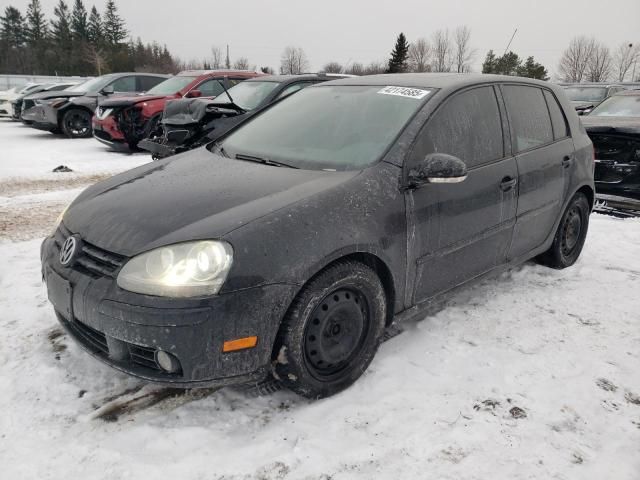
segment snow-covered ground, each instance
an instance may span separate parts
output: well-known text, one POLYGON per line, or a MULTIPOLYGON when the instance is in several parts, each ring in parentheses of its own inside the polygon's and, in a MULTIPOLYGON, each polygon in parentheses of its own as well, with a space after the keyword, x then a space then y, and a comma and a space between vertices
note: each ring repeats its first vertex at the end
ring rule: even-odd
MULTIPOLYGON (((40 280, 39 239, 0 242, 0 424, 0 479, 87 479, 151 478, 194 479, 592 479, 639 480, 640 467, 640 219, 624 220, 594 215, 583 255, 575 267, 558 272, 530 263, 464 291, 439 312, 419 322, 405 324, 405 332, 383 344, 370 369, 351 389, 323 401, 307 401, 283 391, 257 398, 238 390, 178 392, 146 386, 97 362, 78 348, 58 327, 40 280)), ((88 172, 111 171, 113 157, 96 145, 78 146, 96 154, 90 168, 70 141, 34 139, 25 148, 35 157, 45 148, 56 161, 88 172)), ((3 201, 7 208, 37 209, 76 193, 68 191, 3 201)), ((0 124, 0 141, 3 147, 7 131, 26 136, 19 126, 0 124)), ((114 160, 134 166, 138 156, 114 160)), ((25 170, 24 177, 38 176, 25 170)), ((34 170, 45 166, 36 161, 34 170)))

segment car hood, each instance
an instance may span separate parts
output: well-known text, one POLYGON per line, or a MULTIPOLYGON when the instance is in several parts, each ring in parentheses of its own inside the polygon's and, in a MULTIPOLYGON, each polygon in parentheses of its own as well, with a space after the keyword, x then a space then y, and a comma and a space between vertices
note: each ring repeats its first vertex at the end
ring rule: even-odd
POLYGON ((53 91, 41 92, 28 95, 23 97, 30 100, 43 100, 55 98, 63 98, 78 97, 87 95, 87 92, 69 91, 63 90, 65 91, 53 91))
POLYGON ((606 116, 585 116, 580 119, 588 133, 612 133, 625 134, 640 135, 640 117, 628 117, 606 116))
POLYGON ((66 227, 90 243, 112 252, 127 256, 131 256, 159 246, 190 240, 217 238, 248 223, 294 203, 334 187, 354 177, 359 172, 328 172, 277 167, 225 158, 211 153, 203 147, 193 151, 139 167, 89 187, 71 204, 63 219, 66 227))
POLYGON ((124 96, 110 99, 100 102, 100 106, 106 108, 118 108, 127 107, 139 103, 169 98, 173 98, 173 95, 139 95, 135 96, 124 96))

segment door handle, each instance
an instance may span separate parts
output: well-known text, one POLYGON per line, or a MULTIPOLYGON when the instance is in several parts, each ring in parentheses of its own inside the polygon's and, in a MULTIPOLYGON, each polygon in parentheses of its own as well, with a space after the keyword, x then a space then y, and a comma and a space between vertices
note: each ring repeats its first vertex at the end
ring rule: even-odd
POLYGON ((517 182, 517 178, 508 177, 508 176, 503 178, 500 184, 500 189, 505 192, 510 190, 515 186, 517 182))
POLYGON ((563 168, 567 168, 570 167, 571 163, 572 163, 573 157, 569 155, 567 155, 563 157, 562 164, 563 168))

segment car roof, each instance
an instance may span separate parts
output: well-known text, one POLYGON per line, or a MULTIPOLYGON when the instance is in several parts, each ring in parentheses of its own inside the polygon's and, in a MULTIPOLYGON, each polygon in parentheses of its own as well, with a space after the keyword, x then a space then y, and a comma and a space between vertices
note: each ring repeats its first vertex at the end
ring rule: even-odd
POLYGON ((487 83, 526 83, 541 86, 553 86, 548 82, 527 78, 520 77, 486 74, 452 73, 401 73, 397 74, 382 74, 338 79, 321 84, 324 85, 394 86, 406 87, 448 89, 454 90, 468 86, 487 83))
POLYGON ((572 83, 564 84, 564 86, 573 87, 591 87, 608 88, 616 86, 623 87, 624 87, 624 85, 619 83, 611 83, 591 82, 584 82, 580 83, 572 83))
POLYGON ((149 76, 163 78, 168 78, 172 75, 164 74, 151 73, 141 72, 119 72, 117 73, 111 73, 103 75, 101 76, 104 77, 119 77, 135 75, 136 76, 149 76))
POLYGON ((271 82, 283 83, 299 81, 310 80, 326 80, 335 79, 335 77, 328 77, 322 74, 309 74, 287 75, 282 74, 280 75, 272 75, 257 77, 246 80, 248 82, 264 81, 271 82))
POLYGON ((219 69, 215 70, 185 70, 180 72, 175 76, 195 76, 214 75, 219 74, 219 75, 242 74, 254 74, 259 73, 251 70, 219 69))

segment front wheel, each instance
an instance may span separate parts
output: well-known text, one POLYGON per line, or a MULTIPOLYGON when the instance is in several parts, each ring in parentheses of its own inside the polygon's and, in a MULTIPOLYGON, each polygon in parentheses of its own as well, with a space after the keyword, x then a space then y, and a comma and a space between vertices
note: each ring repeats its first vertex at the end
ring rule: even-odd
POLYGON ((327 268, 308 283, 297 296, 284 319, 278 337, 274 354, 274 375, 287 387, 306 398, 323 398, 334 394, 348 387, 360 377, 373 359, 383 334, 387 307, 384 289, 377 274, 369 267, 359 262, 341 261, 327 268))
POLYGON ((561 269, 571 266, 576 262, 583 248, 587 233, 589 224, 590 206, 589 201, 583 193, 577 193, 568 204, 562 217, 555 235, 554 240, 549 250, 539 256, 537 260, 542 264, 552 268, 561 269))
POLYGON ((72 108, 64 113, 61 124, 62 129, 65 135, 70 138, 87 138, 92 136, 92 129, 91 124, 92 114, 86 110, 82 109, 72 108))

